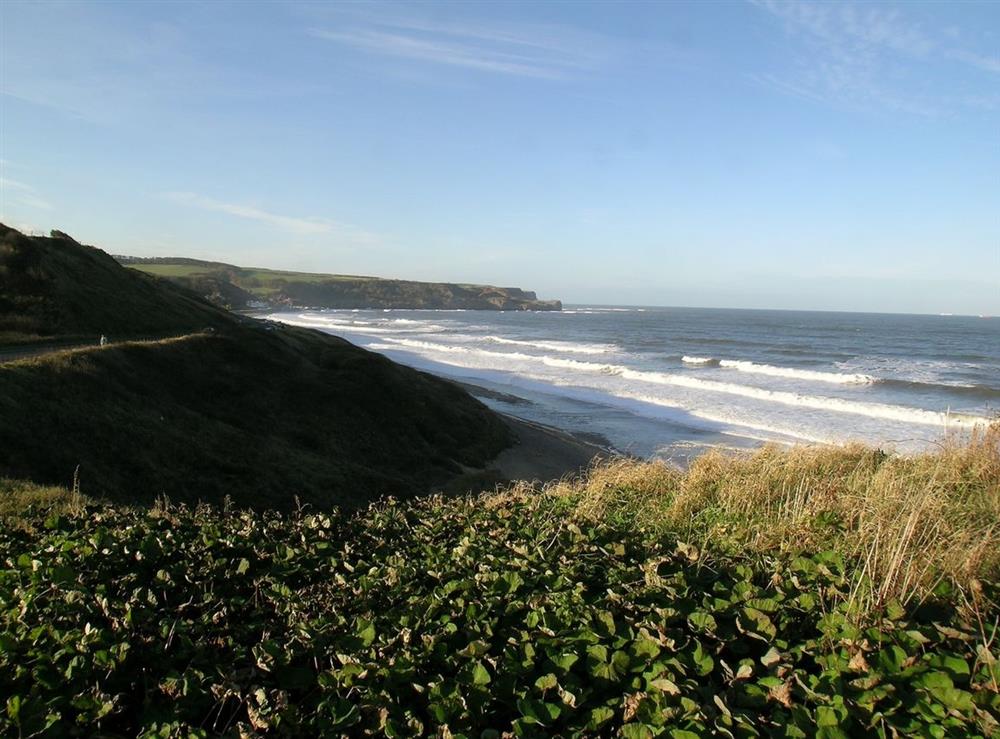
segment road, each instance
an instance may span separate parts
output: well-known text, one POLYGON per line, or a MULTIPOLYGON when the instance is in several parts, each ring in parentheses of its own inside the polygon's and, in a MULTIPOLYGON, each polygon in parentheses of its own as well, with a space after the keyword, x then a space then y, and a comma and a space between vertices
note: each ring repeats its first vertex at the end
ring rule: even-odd
MULTIPOLYGON (((62 339, 26 344, 18 344, 0 345, 0 364, 13 361, 45 355, 51 353, 84 348, 95 348, 100 346, 100 337, 87 340, 81 338, 71 339, 62 339)), ((117 336, 109 339, 109 344, 117 344, 138 341, 160 341, 187 335, 191 332, 186 332, 179 334, 123 337, 117 336)))

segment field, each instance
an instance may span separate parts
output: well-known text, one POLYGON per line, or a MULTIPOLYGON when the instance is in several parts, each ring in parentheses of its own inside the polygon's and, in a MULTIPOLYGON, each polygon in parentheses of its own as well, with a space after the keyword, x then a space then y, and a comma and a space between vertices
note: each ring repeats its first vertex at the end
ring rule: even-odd
POLYGON ((179 263, 153 263, 149 264, 140 264, 132 265, 136 270, 157 276, 166 277, 188 277, 194 275, 204 274, 207 270, 203 266, 179 263))
POLYGON ((290 281, 318 283, 341 280, 354 281, 377 280, 372 277, 299 272, 235 267, 205 262, 158 262, 137 262, 128 264, 132 268, 150 274, 163 277, 188 277, 212 274, 221 271, 234 273, 240 278, 240 285, 265 287, 290 281))
POLYGON ((862 448, 763 450, 747 458, 704 457, 685 474, 660 465, 623 461, 596 468, 587 477, 538 490, 524 485, 482 496, 381 502, 355 513, 304 509, 286 514, 164 504, 147 509, 95 504, 74 493, 8 482, 6 525, 0 529, 0 692, 8 696, 0 734, 63 736, 69 725, 81 734, 168 736, 206 735, 545 736, 892 736, 988 736, 997 734, 1000 706, 997 630, 997 526, 1000 501, 1000 450, 996 428, 981 438, 912 460, 862 448))

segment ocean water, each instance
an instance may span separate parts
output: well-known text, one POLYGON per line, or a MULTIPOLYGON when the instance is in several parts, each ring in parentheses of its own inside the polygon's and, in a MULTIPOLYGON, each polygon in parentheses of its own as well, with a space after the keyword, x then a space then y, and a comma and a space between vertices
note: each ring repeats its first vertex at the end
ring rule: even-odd
POLYGON ((600 435, 619 451, 682 462, 710 447, 744 448, 768 441, 787 443, 860 441, 905 452, 919 451, 996 418, 1000 409, 1000 318, 747 310, 570 306, 562 312, 393 311, 297 310, 270 314, 270 319, 327 331, 400 362, 477 386, 480 399, 499 411, 573 431, 600 435))

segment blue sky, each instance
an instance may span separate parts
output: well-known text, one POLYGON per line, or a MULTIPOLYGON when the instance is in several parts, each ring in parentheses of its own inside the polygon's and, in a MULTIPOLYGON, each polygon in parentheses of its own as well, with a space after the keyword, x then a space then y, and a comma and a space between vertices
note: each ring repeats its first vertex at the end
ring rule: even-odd
POLYGON ((26 3, 7 0, 0 5, 0 220, 25 229, 59 228, 115 253, 196 256, 255 266, 523 286, 571 302, 1000 314, 1000 3, 545 3, 26 3))

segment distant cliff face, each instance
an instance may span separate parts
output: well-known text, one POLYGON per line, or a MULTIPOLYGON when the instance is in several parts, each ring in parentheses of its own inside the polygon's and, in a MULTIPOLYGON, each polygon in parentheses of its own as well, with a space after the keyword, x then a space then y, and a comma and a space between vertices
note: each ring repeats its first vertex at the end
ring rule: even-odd
POLYGON ((330 308, 372 308, 506 310, 561 310, 560 301, 539 301, 534 293, 515 288, 415 282, 395 280, 341 279, 316 282, 287 282, 276 297, 281 301, 294 305, 330 308))
POLYGON ((238 267, 225 264, 178 258, 152 258, 118 257, 120 262, 136 269, 172 280, 198 292, 217 304, 233 309, 289 306, 318 308, 520 310, 559 311, 562 306, 559 300, 539 300, 534 292, 496 286, 421 282, 389 279, 275 271, 238 267))

